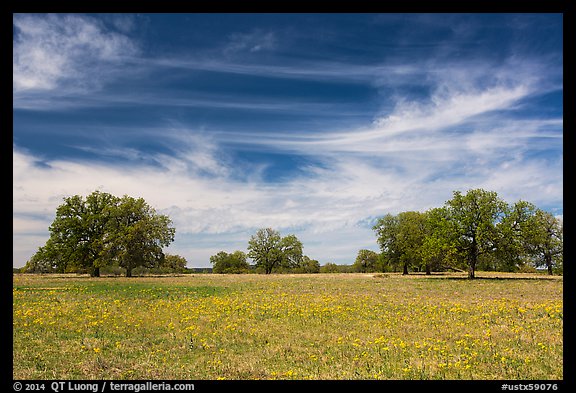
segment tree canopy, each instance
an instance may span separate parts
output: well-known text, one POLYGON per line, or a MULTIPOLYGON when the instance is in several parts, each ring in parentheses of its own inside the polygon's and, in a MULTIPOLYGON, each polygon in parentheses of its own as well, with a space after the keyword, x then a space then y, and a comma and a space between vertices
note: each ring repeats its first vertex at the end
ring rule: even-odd
POLYGON ((290 268, 299 266, 303 258, 302 251, 302 244, 295 235, 288 235, 282 238, 279 232, 271 228, 261 228, 250 239, 248 245, 248 256, 255 262, 256 266, 264 269, 266 274, 270 274, 274 268, 281 267, 286 267, 290 268))
POLYGON ((502 270, 514 270, 531 260, 535 266, 545 266, 551 275, 553 266, 561 266, 563 249, 562 224, 560 220, 525 201, 519 201, 511 206, 498 197, 497 193, 480 189, 473 189, 464 194, 455 190, 452 199, 448 200, 443 207, 431 209, 425 212, 402 212, 397 215, 387 214, 379 219, 373 227, 384 259, 389 264, 395 267, 401 264, 404 274, 408 274, 408 267, 424 267, 429 275, 432 268, 468 269, 468 278, 474 278, 479 260, 493 258, 502 270))
POLYGON ((249 270, 249 266, 247 262, 247 257, 245 253, 241 251, 236 251, 229 254, 223 251, 221 251, 216 254, 210 257, 210 261, 213 266, 212 273, 244 273, 249 270))
POLYGON ((100 267, 116 264, 126 269, 126 275, 130 277, 135 267, 153 267, 159 265, 164 259, 162 248, 169 245, 174 240, 175 230, 171 225, 171 221, 167 216, 158 214, 141 198, 136 199, 126 195, 121 198, 99 191, 95 191, 85 198, 78 195, 64 198, 64 203, 57 208, 55 219, 49 228, 50 236, 45 245, 39 249, 27 264, 27 270, 51 269, 62 272, 88 270, 92 276, 100 276, 100 267))
POLYGON ((378 262, 378 253, 374 252, 375 251, 365 249, 361 249, 358 253, 355 261, 353 265, 354 270, 361 273, 372 272, 376 271, 377 266, 378 262))
POLYGON ((465 195, 455 190, 453 199, 446 202, 448 217, 447 223, 457 250, 467 262, 469 278, 474 278, 478 257, 483 254, 497 250, 499 234, 498 229, 498 224, 506 212, 506 203, 498 197, 496 192, 491 192, 480 189, 469 190, 465 195))

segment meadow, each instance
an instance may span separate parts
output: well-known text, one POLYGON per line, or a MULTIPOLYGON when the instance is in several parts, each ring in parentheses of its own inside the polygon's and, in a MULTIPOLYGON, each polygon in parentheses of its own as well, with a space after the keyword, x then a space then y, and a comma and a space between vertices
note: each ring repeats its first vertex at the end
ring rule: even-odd
POLYGON ((129 278, 14 274, 13 279, 13 379, 316 379, 488 379, 563 380, 563 278, 534 275, 479 272, 477 280, 468 280, 458 274, 404 276, 396 274, 222 275, 203 274, 175 276, 129 278))

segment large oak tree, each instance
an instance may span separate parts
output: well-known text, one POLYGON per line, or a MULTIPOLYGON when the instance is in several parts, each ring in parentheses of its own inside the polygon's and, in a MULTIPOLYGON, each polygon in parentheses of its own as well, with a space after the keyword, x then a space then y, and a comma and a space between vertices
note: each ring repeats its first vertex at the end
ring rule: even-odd
POLYGON ((282 238, 279 232, 271 228, 263 228, 258 230, 256 234, 251 237, 248 244, 248 255, 255 263, 257 267, 263 268, 266 274, 270 274, 274 268, 281 267, 293 268, 299 266, 303 257, 302 250, 302 244, 295 235, 288 235, 282 238))
POLYGON ((101 267, 115 263, 126 268, 126 275, 130 276, 133 268, 139 266, 154 267, 163 259, 162 247, 167 246, 174 238, 175 230, 171 225, 171 221, 167 216, 159 215, 141 198, 137 199, 127 196, 120 198, 104 192, 95 191, 85 198, 78 195, 64 198, 64 203, 57 208, 55 219, 49 228, 50 236, 45 245, 32 257, 27 266, 32 271, 38 266, 49 267, 57 271, 69 271, 88 270, 92 276, 99 276, 101 267))
POLYGON ((468 266, 468 278, 474 278, 479 255, 492 252, 497 249, 499 234, 497 225, 503 218, 507 208, 507 204, 497 196, 497 192, 486 191, 482 189, 473 189, 464 194, 459 191, 454 191, 452 199, 446 202, 448 217, 447 223, 453 236, 457 250, 464 256, 468 266))

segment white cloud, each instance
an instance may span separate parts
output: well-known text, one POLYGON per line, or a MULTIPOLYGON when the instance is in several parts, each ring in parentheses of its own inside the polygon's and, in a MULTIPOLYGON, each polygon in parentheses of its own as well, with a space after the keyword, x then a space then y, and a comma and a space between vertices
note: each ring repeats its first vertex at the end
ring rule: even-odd
POLYGON ((503 162, 501 165, 487 168, 482 168, 482 178, 484 179, 480 184, 481 187, 489 190, 497 191, 501 197, 511 201, 522 199, 530 201, 540 207, 551 202, 558 204, 562 202, 563 188, 563 164, 562 155, 554 159, 546 161, 542 160, 532 160, 528 162, 525 160, 515 160, 503 162), (491 173, 486 173, 489 169, 491 173))
POLYGON ((13 53, 13 90, 17 99, 19 94, 32 90, 49 91, 64 87, 74 90, 81 90, 96 88, 105 71, 102 68, 105 64, 118 61, 137 52, 135 44, 125 35, 111 31, 107 31, 99 21, 88 16, 68 15, 38 15, 16 14, 13 19, 15 34, 13 53))
POLYGON ((429 103, 423 105, 418 103, 401 103, 391 115, 375 120, 376 129, 366 136, 370 136, 376 133, 381 133, 386 135, 403 132, 426 129, 436 130, 458 124, 474 116, 496 110, 504 110, 519 99, 525 97, 530 90, 525 86, 521 85, 511 88, 499 87, 471 92, 449 92, 432 96, 429 103))

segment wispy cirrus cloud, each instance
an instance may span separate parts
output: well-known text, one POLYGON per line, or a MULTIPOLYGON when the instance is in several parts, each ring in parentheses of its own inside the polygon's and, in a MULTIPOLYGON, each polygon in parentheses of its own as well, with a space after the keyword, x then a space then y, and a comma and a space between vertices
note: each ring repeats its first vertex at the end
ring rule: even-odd
POLYGON ((231 139, 240 144, 244 142, 252 144, 272 145, 279 149, 313 154, 358 153, 370 155, 427 150, 434 151, 434 147, 443 150, 464 150, 462 143, 478 147, 481 140, 488 146, 505 148, 510 144, 526 143, 527 132, 534 133, 530 137, 562 137, 562 117, 524 121, 515 114, 525 105, 523 101, 561 89, 561 86, 538 77, 545 71, 548 76, 562 71, 536 61, 515 59, 514 61, 505 61, 498 67, 492 64, 476 64, 473 69, 466 63, 458 67, 454 62, 440 67, 437 63, 433 69, 421 68, 417 74, 429 74, 423 84, 430 93, 417 98, 407 99, 402 96, 389 98, 391 108, 376 115, 370 125, 341 131, 291 133, 286 139, 284 135, 264 135, 251 139, 241 135, 230 135, 231 139), (522 135, 511 124, 524 125, 530 123, 522 135), (522 63, 521 67, 516 67, 516 63, 522 63))
POLYGON ((15 14, 13 21, 15 32, 13 55, 13 90, 16 100, 21 93, 29 91, 51 91, 65 87, 77 91, 90 90, 99 87, 102 78, 106 77, 105 67, 110 64, 121 62, 124 58, 138 53, 138 47, 133 41, 121 32, 116 32, 104 27, 101 21, 88 16, 55 14, 49 15, 15 14))

